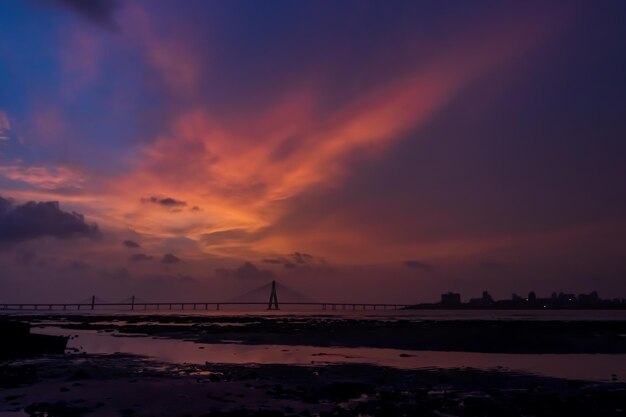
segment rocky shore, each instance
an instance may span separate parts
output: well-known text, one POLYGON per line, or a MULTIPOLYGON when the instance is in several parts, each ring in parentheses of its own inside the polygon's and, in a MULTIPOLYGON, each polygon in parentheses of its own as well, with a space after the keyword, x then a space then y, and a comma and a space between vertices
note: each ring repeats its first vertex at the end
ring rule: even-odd
POLYGON ((126 355, 82 355, 56 356, 25 362, 11 362, 0 365, 0 412, 19 412, 30 417, 131 416, 394 416, 493 416, 504 417, 531 416, 614 417, 626 415, 626 385, 618 383, 604 384, 556 379, 494 371, 488 372, 468 368, 447 370, 428 369, 408 371, 367 365, 297 366, 266 365, 262 366, 242 366, 213 364, 199 365, 174 365, 126 355))

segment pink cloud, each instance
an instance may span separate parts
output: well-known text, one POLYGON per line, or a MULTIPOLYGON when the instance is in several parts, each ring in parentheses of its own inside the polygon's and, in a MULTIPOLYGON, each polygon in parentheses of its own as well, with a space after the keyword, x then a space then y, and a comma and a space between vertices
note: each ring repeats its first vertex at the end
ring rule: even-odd
MULTIPOLYGON (((350 163, 356 157, 374 158, 410 133, 417 132, 473 81, 515 63, 539 45, 549 32, 546 20, 535 16, 521 16, 496 25, 468 29, 438 45, 426 60, 408 63, 404 76, 372 83, 331 112, 320 111, 325 98, 309 76, 292 86, 288 95, 282 94, 272 105, 241 117, 218 118, 202 106, 192 104, 171 114, 170 128, 145 147, 133 173, 109 185, 115 194, 125 196, 124 210, 139 230, 156 234, 174 231, 195 239, 206 233, 235 229, 259 231, 272 225, 283 215, 286 206, 279 203, 317 187, 336 187, 349 172, 350 163), (148 212, 136 201, 145 193, 167 195, 204 208, 202 213, 180 213, 176 216, 156 210, 148 212)), ((165 40, 155 35, 148 16, 138 9, 135 16, 137 32, 148 59, 161 70, 169 88, 177 92, 193 86, 198 73, 203 70, 183 44, 177 49, 175 35, 165 40)), ((299 237, 294 230, 293 236, 274 236, 254 245, 260 251, 276 248, 288 251, 299 237)), ((335 229, 329 233, 349 239, 352 232, 335 229)))
POLYGON ((20 162, 4 165, 0 165, 0 175, 10 180, 28 184, 36 188, 47 191, 62 189, 79 189, 83 188, 87 176, 76 169, 60 165, 50 166, 28 166, 20 162))

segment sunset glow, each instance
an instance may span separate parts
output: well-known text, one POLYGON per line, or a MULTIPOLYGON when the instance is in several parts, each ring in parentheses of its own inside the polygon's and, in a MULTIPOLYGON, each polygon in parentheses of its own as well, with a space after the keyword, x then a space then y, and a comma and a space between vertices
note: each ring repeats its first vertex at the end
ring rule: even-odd
POLYGON ((76 297, 95 291, 114 298, 135 291, 150 297, 205 293, 229 294, 254 285, 254 276, 238 277, 240 268, 251 263, 260 280, 277 276, 322 297, 397 300, 430 299, 451 288, 472 291, 489 287, 496 295, 569 286, 574 291, 624 292, 626 219, 624 123, 612 102, 625 93, 624 84, 608 86, 625 70, 624 55, 610 53, 616 45, 624 52, 624 27, 598 26, 599 18, 611 15, 610 7, 582 7, 578 2, 473 4, 442 5, 402 1, 392 15, 382 2, 345 2, 329 13, 328 4, 313 2, 190 2, 183 9, 174 1, 128 1, 91 15, 71 2, 8 1, 0 20, 0 194, 9 220, 25 203, 58 201, 60 211, 80 213, 87 225, 97 224, 98 233, 65 235, 37 229, 17 239, 0 237, 0 289, 15 288, 12 298, 61 297, 68 286, 76 297))

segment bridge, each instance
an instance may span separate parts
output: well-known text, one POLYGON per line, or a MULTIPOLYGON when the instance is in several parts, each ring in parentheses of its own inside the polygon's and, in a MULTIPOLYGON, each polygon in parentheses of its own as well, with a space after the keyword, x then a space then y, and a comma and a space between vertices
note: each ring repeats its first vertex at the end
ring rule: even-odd
POLYGON ((289 308, 307 307, 312 308, 318 308, 322 310, 398 310, 410 305, 405 303, 373 303, 351 302, 322 302, 310 300, 305 296, 279 283, 272 281, 232 299, 224 301, 149 302, 133 296, 126 300, 118 302, 107 302, 99 299, 94 295, 88 299, 73 303, 0 303, 0 310, 19 311, 71 311, 105 309, 109 310, 152 311, 185 310, 189 311, 200 310, 220 310, 225 307, 250 306, 264 307, 268 310, 279 310, 281 306, 289 308), (305 300, 299 301, 279 302, 278 290, 305 300), (269 290, 269 301, 242 301, 251 295, 258 295, 260 291, 267 294, 269 290))

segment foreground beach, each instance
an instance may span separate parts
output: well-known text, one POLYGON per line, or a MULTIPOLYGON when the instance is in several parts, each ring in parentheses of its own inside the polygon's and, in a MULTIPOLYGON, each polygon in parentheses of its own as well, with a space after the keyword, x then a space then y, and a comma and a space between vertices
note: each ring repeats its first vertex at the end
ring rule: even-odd
POLYGON ((33 324, 35 332, 72 335, 67 355, 54 355, 3 362, 0 368, 1 416, 311 416, 559 416, 626 416, 626 385, 622 381, 623 370, 571 374, 557 368, 538 368, 527 371, 515 369, 515 362, 523 369, 524 358, 552 358, 551 362, 586 355, 580 369, 596 367, 594 358, 613 358, 617 368, 623 355, 624 322, 488 321, 424 321, 402 318, 307 316, 202 316, 108 315, 42 315, 18 317, 33 324), (492 366, 503 358, 507 359, 507 367, 492 366), (439 351, 443 359, 433 362, 439 351), (503 355, 481 352, 510 352, 503 355), (519 343, 524 337, 534 342, 519 343))

